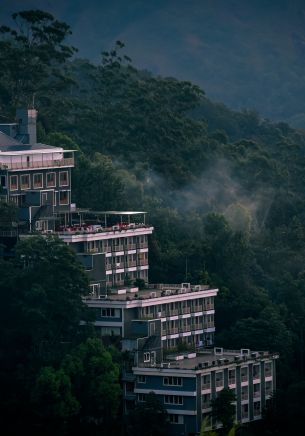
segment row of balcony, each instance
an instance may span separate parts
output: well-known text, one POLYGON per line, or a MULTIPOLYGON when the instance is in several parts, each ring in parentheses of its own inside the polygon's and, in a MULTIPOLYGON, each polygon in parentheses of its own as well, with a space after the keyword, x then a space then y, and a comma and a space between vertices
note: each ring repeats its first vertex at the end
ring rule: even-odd
POLYGON ((86 253, 90 253, 107 252, 105 253, 113 252, 117 252, 133 250, 139 249, 148 248, 148 243, 146 242, 144 243, 131 244, 121 245, 117 245, 101 247, 86 247, 85 250, 86 253))
POLYGON ((176 316, 181 315, 207 311, 214 310, 214 306, 212 305, 203 305, 205 306, 184 307, 178 309, 174 309, 165 311, 156 311, 155 313, 151 313, 147 314, 143 313, 143 318, 148 319, 153 319, 158 317, 161 318, 176 316))
POLYGON ((214 324, 212 323, 201 324, 203 323, 199 324, 194 324, 185 326, 166 328, 167 329, 162 329, 162 335, 170 335, 175 334, 188 332, 197 330, 201 330, 214 327, 214 324))
POLYGON ((127 268, 131 267, 142 266, 148 265, 148 260, 143 260, 136 262, 137 261, 123 262, 118 262, 111 264, 106 263, 106 270, 117 269, 127 268))
POLYGON ((24 161, 20 160, 18 161, 4 162, 0 163, 0 169, 20 169, 37 168, 50 167, 48 168, 57 167, 70 166, 74 166, 74 158, 72 157, 70 158, 64 158, 56 160, 52 159, 41 160, 33 161, 24 161))

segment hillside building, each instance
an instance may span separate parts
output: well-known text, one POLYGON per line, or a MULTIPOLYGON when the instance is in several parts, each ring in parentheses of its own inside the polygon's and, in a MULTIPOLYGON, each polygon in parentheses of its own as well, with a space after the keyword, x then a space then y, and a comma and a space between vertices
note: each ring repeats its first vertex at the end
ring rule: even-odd
MULTIPOLYGON (((32 109, 17 111, 17 123, 0 124, 0 200, 18 205, 18 225, 10 229, 0 229, 0 241, 5 248, 3 254, 7 256, 18 238, 39 234, 55 234, 73 249, 84 266, 90 280, 90 288, 84 301, 96 315, 95 327, 101 336, 121 338, 122 348, 129 356, 123 371, 124 408, 126 413, 138 402, 144 401, 148 392, 155 392, 169 413, 171 435, 199 435, 201 422, 211 412, 211 402, 224 387, 232 389, 236 397, 236 421, 244 423, 261 418, 263 408, 276 386, 275 361, 278 356, 267 352, 252 352, 248 349, 227 351, 214 346, 214 300, 219 290, 202 285, 193 286, 189 282, 177 285, 163 284, 149 284, 148 239, 154 229, 147 222, 145 212, 112 211, 101 212, 78 208, 72 203, 71 180, 71 171, 74 166, 74 151, 38 143, 36 139, 36 111, 32 109), (134 285, 138 278, 145 286, 144 290, 134 285)), ((220 423, 210 422, 215 427, 220 423)))

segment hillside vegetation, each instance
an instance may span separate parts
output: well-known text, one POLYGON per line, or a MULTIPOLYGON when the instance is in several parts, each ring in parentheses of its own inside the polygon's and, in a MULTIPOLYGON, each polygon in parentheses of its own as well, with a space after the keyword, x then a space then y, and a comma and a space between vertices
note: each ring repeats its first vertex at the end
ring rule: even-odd
POLYGON ((124 44, 118 42, 110 52, 104 52, 99 66, 78 58, 71 60, 74 49, 63 45, 70 28, 50 29, 49 21, 33 12, 15 17, 31 29, 30 37, 3 27, 0 45, 0 83, 0 106, 3 119, 13 118, 16 106, 30 104, 35 92, 35 104, 39 111, 39 141, 79 149, 73 183, 75 201, 79 206, 102 210, 119 208, 142 209, 149 212, 149 219, 155 230, 150 249, 150 281, 206 283, 220 287, 216 310, 217 344, 234 348, 268 349, 280 352, 279 375, 279 392, 260 434, 288 434, 293 425, 303 425, 301 404, 294 404, 291 399, 304 393, 304 351, 305 283, 305 209, 304 205, 305 167, 305 134, 284 123, 275 124, 264 120, 251 111, 235 112, 206 98, 204 91, 188 82, 153 75, 136 68, 125 54, 124 44), (24 62, 17 61, 21 54, 24 62), (47 26, 41 34, 41 26, 47 26))

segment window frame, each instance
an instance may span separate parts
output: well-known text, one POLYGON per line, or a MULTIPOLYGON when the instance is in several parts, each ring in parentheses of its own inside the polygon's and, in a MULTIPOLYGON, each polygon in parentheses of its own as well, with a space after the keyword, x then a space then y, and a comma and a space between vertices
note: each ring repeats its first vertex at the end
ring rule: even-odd
POLYGON ((60 191, 59 192, 59 205, 68 205, 69 203, 69 191, 67 190, 62 190, 60 191), (68 194, 67 195, 67 202, 62 202, 61 197, 61 195, 64 193, 68 194))
POLYGON ((46 187, 52 188, 50 187, 56 187, 56 172, 50 172, 46 173, 46 187), (48 177, 50 174, 54 175, 54 183, 52 184, 51 185, 49 181, 48 183, 48 177))
POLYGON ((31 188, 31 183, 30 174, 21 174, 20 177, 20 190, 30 190, 31 188), (26 188, 23 187, 22 184, 23 186, 22 179, 23 177, 27 177, 28 179, 28 187, 26 188))
POLYGON ((19 182, 18 177, 17 175, 10 175, 10 184, 9 182, 10 191, 17 191, 19 186, 19 182), (12 178, 16 178, 16 188, 13 188, 12 185, 12 178))
POLYGON ((59 185, 60 187, 64 187, 69 186, 69 172, 67 171, 60 171, 59 174, 59 185), (64 174, 66 174, 66 181, 64 184, 61 180, 61 176, 64 174))
POLYGON ((43 173, 34 173, 33 176, 33 189, 39 189, 43 188, 43 173), (39 186, 35 186, 35 177, 37 176, 41 176, 41 185, 39 186))

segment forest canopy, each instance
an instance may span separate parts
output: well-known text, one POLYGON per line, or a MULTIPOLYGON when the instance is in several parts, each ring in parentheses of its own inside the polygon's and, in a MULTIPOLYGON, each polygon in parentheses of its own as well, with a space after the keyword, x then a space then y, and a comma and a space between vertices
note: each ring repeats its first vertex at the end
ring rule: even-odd
MULTIPOLYGON (((305 212, 304 201, 305 133, 284 123, 271 123, 252 111, 235 112, 208 99, 203 90, 188 82, 169 77, 156 76, 133 65, 122 42, 102 53, 98 65, 76 57, 76 50, 65 41, 71 30, 68 25, 41 11, 27 11, 14 14, 13 24, 0 27, 0 63, 6 67, 0 69, 0 112, 3 120, 12 119, 17 105, 27 105, 34 100, 39 113, 39 142, 78 148, 76 168, 73 175, 74 200, 78 206, 104 210, 118 208, 143 209, 149 212, 149 220, 156 230, 150 245, 150 282, 178 283, 183 281, 212 284, 220 289, 216 309, 217 344, 232 348, 248 347, 280 352, 278 406, 273 413, 280 413, 286 388, 291 393, 304 377, 305 259, 305 212)), ((90 341, 77 345, 70 355, 58 360, 56 370, 42 364, 38 378, 30 380, 35 386, 32 400, 37 405, 46 394, 46 386, 52 386, 52 413, 66 414, 71 426, 80 410, 78 392, 72 390, 75 369, 71 362, 94 355, 103 362, 102 368, 113 373, 116 406, 119 393, 116 383, 117 368, 104 348, 90 341), (56 391, 61 386, 68 394, 66 404, 57 403, 56 391)), ((34 278, 25 276, 30 286, 24 302, 36 301, 37 296, 46 292, 34 278)), ((79 320, 80 298, 73 304, 68 294, 67 308, 71 303, 79 320)), ((45 321, 44 307, 37 307, 38 313, 29 314, 45 321)), ((75 267, 69 252, 67 268, 69 274, 75 267)), ((302 413, 295 404, 294 415, 301 422, 302 413)), ((86 410, 85 420, 96 414, 98 410, 86 410)), ((281 431, 289 428, 289 421, 282 418, 281 431)), ((2 281, 11 275, 3 265, 2 281)), ((77 269, 80 285, 86 280, 77 269)), ((66 335, 78 322, 67 325, 66 335)), ((34 332, 28 332, 31 343, 35 338, 34 332)), ((15 286, 14 282, 7 280, 5 286, 15 286)), ((29 250, 25 243, 21 250, 29 250)), ((26 310, 22 316, 30 316, 26 310)))

